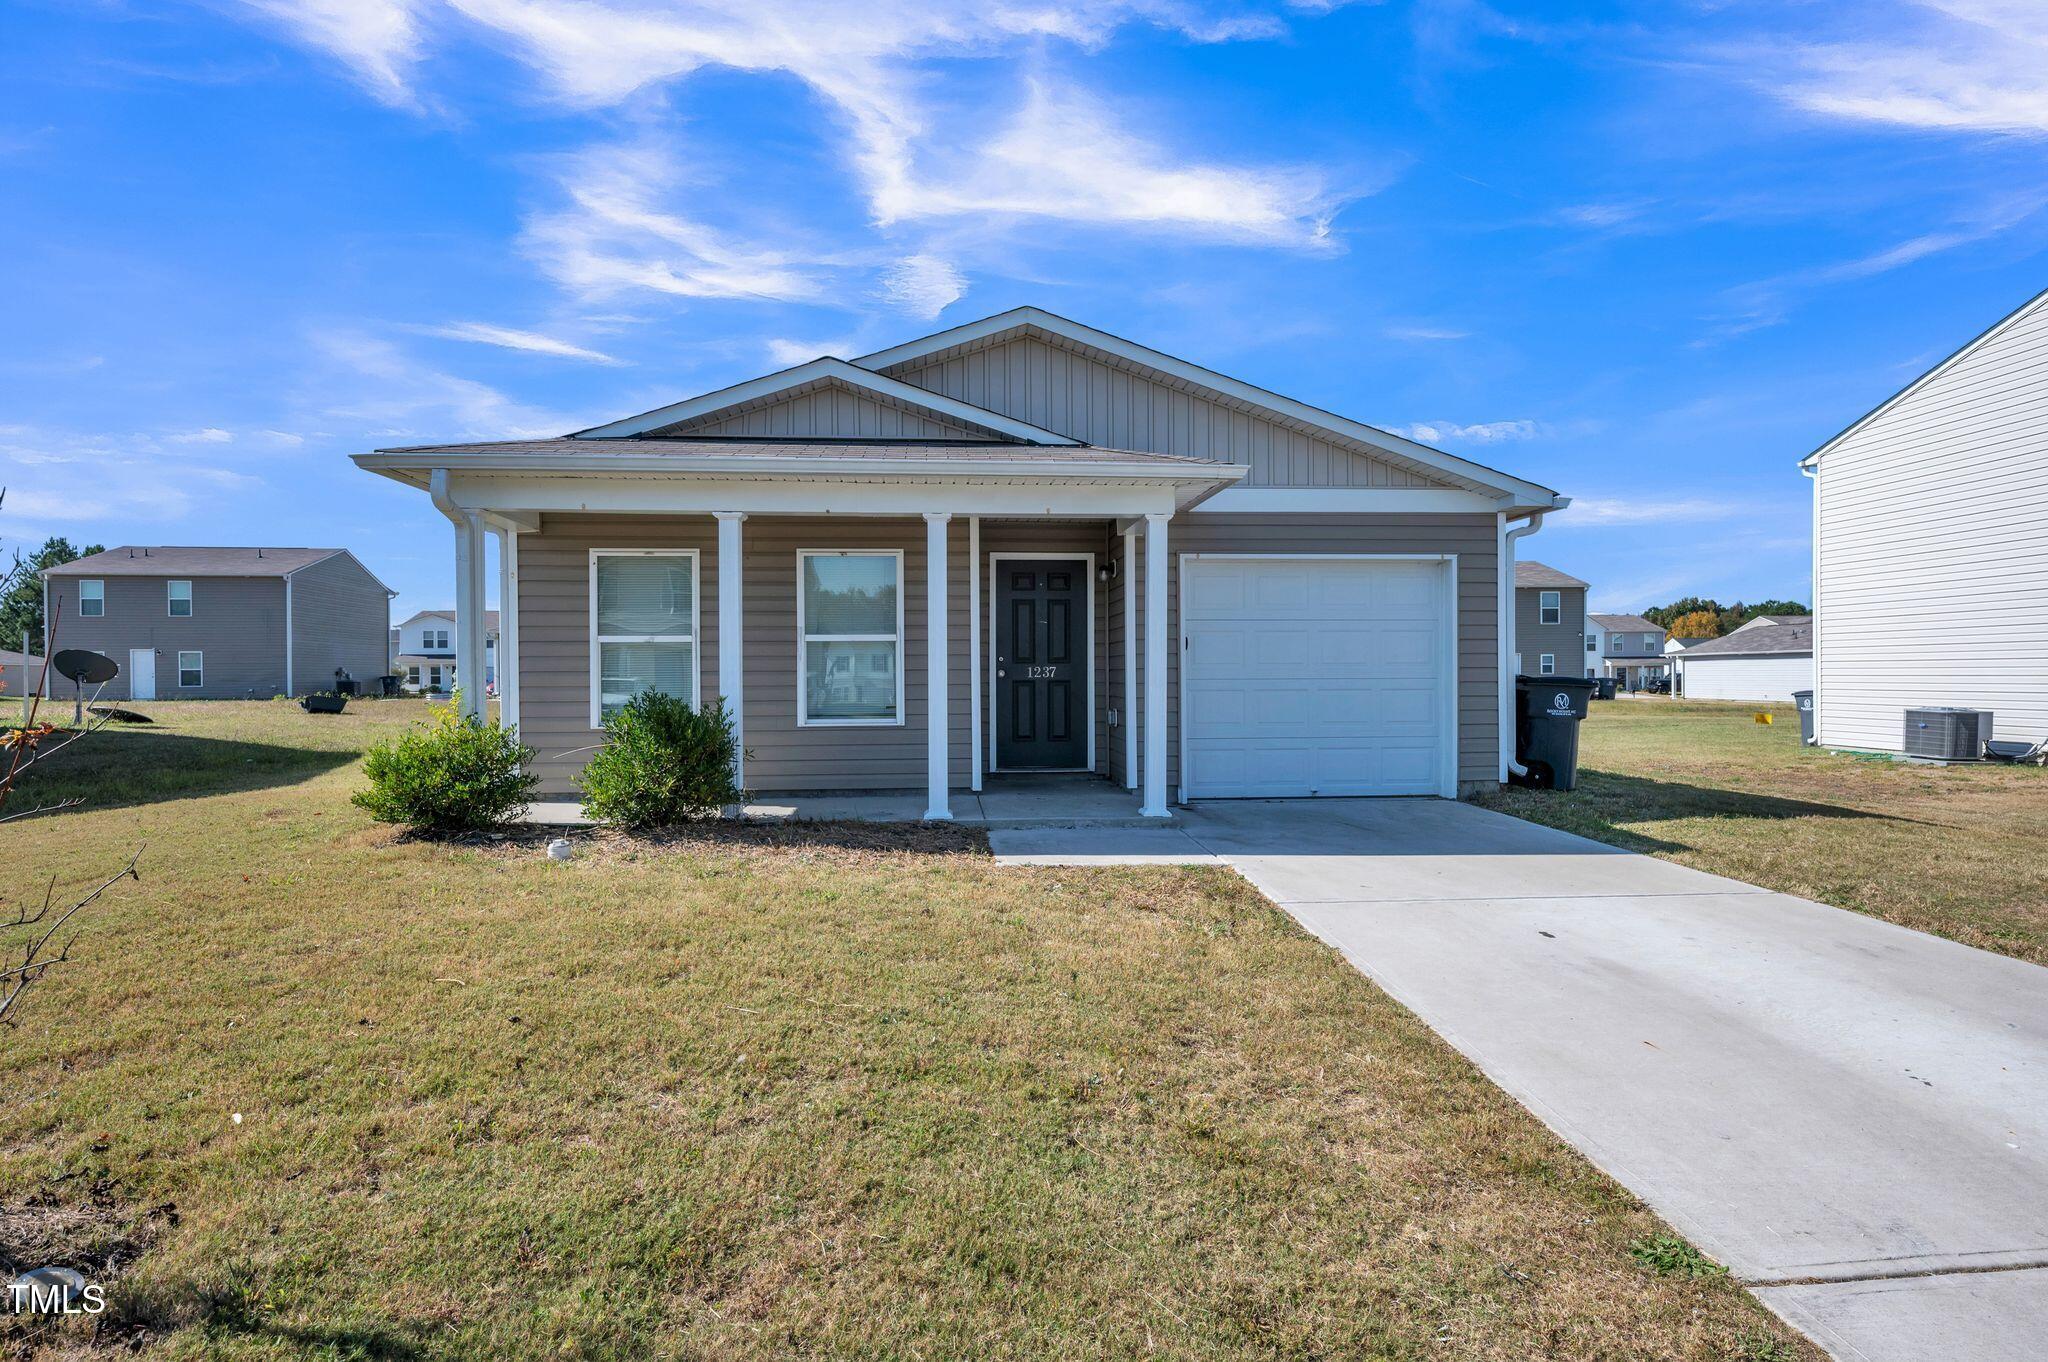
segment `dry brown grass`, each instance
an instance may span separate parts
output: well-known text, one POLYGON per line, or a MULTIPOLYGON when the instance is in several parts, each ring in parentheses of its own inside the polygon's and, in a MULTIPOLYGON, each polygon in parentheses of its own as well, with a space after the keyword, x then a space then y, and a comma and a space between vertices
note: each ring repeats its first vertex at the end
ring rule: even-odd
POLYGON ((324 723, 272 706, 160 705, 161 731, 110 734, 64 780, 101 796, 85 811, 4 830, 7 858, 83 880, 145 840, 144 881, 110 902, 6 1044, 11 1083, 0 1113, 0 1186, 64 1199, 71 1187, 113 1187, 129 1207, 178 1207, 116 1291, 118 1320, 176 1355, 220 1357, 583 1357, 1816 1358, 1730 1282, 1656 1277, 1630 1259, 1628 1245, 1663 1228, 1404 1011, 1232 876, 1210 869, 1059 870, 998 867, 972 834, 829 826, 584 840, 574 861, 550 864, 530 838, 456 846, 396 838, 349 807, 354 749, 413 710, 391 703, 324 723))
POLYGON ((1596 705, 1582 729, 1581 785, 1569 794, 1508 789, 1483 801, 1503 811, 1781 891, 1842 906, 1989 950, 2048 965, 2048 769, 1997 765, 1933 767, 1801 747, 1796 713, 1790 707, 1641 700, 1596 705), (1757 712, 1771 713, 1774 724, 1756 724, 1757 712))

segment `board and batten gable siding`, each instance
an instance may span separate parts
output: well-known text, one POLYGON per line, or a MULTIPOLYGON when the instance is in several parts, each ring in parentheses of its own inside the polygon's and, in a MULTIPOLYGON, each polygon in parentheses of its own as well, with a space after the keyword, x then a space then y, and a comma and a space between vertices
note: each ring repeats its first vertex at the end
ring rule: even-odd
POLYGON ((1942 369, 1840 438, 1817 461, 1815 549, 1817 733, 1824 745, 1895 752, 1902 747, 1904 709, 1925 706, 1965 706, 1993 711, 1994 737, 2022 742, 2048 738, 2048 495, 2048 295, 2044 295, 1942 369))
MULTIPOLYGON (((284 691, 285 633, 282 577, 178 577, 110 576, 103 578, 105 613, 95 618, 78 615, 79 577, 47 578, 52 601, 62 600, 54 641, 56 649, 85 649, 111 657, 122 670, 100 695, 105 700, 133 699, 128 672, 132 649, 151 648, 155 655, 155 692, 158 699, 266 699, 284 691), (180 688, 177 653, 183 649, 203 652, 203 686, 180 688), (193 614, 170 618, 167 602, 169 580, 192 580, 193 614)), ((53 679, 52 690, 61 697, 70 685, 53 679)))
POLYGON ((1553 625, 1541 624, 1540 589, 1518 587, 1515 591, 1515 652, 1520 655, 1520 669, 1527 674, 1539 674, 1541 655, 1546 652, 1555 655, 1556 675, 1581 678, 1597 667, 1597 658, 1586 650, 1586 591, 1582 588, 1545 588, 1560 592, 1560 623, 1553 625))
POLYGON ((1030 336, 1021 336, 932 362, 918 362, 888 371, 890 377, 1103 447, 1201 457, 1250 467, 1241 487, 1374 487, 1429 488, 1449 485, 1267 417, 1030 336))
POLYGON ((932 414, 897 405, 840 385, 826 384, 651 431, 652 436, 866 438, 987 440, 991 434, 932 414))
POLYGON ((295 572, 290 577, 291 628, 293 655, 292 691, 300 694, 333 689, 336 669, 344 671, 370 691, 373 679, 390 672, 389 623, 389 595, 376 579, 350 555, 339 553, 295 572))
MULTIPOLYGON (((916 789, 926 781, 926 694, 925 525, 922 519, 757 516, 743 523, 744 734, 747 786, 762 792, 916 789), (905 714, 902 725, 803 727, 797 721, 800 687, 796 620, 798 550, 887 549, 903 553, 905 714)), ((520 699, 522 740, 537 750, 535 769, 547 794, 564 793, 603 736, 590 722, 590 550, 595 549, 695 549, 699 556, 698 611, 700 687, 707 703, 717 695, 719 650, 716 521, 703 517, 546 515, 539 530, 520 537, 520 699)), ((967 787, 970 773, 967 522, 956 516, 948 534, 948 610, 952 624, 948 695, 950 763, 954 788, 967 787)))

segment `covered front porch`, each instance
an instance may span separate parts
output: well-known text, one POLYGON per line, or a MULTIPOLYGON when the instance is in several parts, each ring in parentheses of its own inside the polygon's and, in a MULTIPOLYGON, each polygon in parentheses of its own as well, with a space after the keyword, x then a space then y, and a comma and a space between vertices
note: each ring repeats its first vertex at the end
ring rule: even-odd
MULTIPOLYGON (((1105 777, 1086 773, 1004 773, 986 775, 981 791, 954 790, 951 797, 952 821, 962 825, 1014 830, 1080 827, 1110 828, 1167 825, 1175 820, 1145 816, 1138 793, 1105 777)), ((755 822, 923 822, 926 796, 918 790, 861 794, 827 792, 758 797, 729 812, 731 816, 755 822)), ((524 821, 536 826, 587 827, 580 802, 570 799, 536 801, 524 821)))
POLYGON ((558 460, 534 457, 531 445, 382 452, 380 471, 425 485, 455 528, 458 673, 475 676, 485 598, 486 535, 498 537, 502 714, 533 748, 550 804, 569 801, 575 772, 602 738, 603 712, 646 684, 729 709, 741 739, 737 776, 754 816, 915 818, 990 823, 1058 818, 1166 820, 1169 814, 1170 546, 1175 516, 1244 473, 1214 461, 1119 451, 918 444, 766 446, 727 441, 579 441, 558 460), (1018 781, 1016 777, 1055 771, 1084 779, 1018 781))

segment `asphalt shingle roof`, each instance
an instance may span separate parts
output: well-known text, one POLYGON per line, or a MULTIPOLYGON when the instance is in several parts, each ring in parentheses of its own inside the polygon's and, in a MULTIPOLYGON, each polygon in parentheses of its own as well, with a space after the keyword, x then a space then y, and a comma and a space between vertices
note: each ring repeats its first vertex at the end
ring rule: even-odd
POLYGON ((1812 651, 1812 616, 1787 616, 1773 618, 1784 622, 1739 631, 1713 639, 1702 640, 1686 650, 1684 655, 1688 660, 1702 656, 1744 656, 1806 654, 1812 651))
POLYGON ((339 548, 162 546, 123 545, 45 570, 45 576, 81 577, 136 576, 247 577, 282 576, 345 551, 339 548))
POLYGON ((1588 618, 1610 632, 1655 632, 1661 634, 1666 632, 1663 627, 1639 615, 1627 614, 1589 614, 1588 618))
POLYGON ((1515 584, 1517 588, 1565 589, 1587 589, 1587 583, 1540 562, 1525 559, 1515 563, 1515 584))

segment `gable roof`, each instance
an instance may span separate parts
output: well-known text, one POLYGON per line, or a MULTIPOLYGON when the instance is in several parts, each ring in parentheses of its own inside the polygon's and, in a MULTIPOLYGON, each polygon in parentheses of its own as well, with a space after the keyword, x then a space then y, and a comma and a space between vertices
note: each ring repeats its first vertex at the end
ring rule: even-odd
POLYGON ((1947 357, 1845 428, 1799 461, 1800 468, 1815 468, 1822 456, 2023 318, 2048 304, 2048 289, 2044 289, 1957 349, 1947 357))
POLYGON ((1812 616, 1807 616, 1774 617, 1779 621, 1770 627, 1754 630, 1743 628, 1717 638, 1700 641, 1685 652, 1687 660, 1697 656, 1743 656, 1805 654, 1812 652, 1812 616))
POLYGON ((637 415, 574 433, 575 439, 614 439, 642 436, 702 418, 751 406, 765 400, 786 397, 821 384, 833 383, 892 404, 927 411, 963 427, 987 432, 990 437, 1031 444, 1072 445, 1078 443, 1067 436, 864 369, 828 355, 797 366, 637 415))
POLYGON ((281 577, 347 551, 339 548, 156 546, 124 545, 44 570, 44 576, 186 576, 281 577))
POLYGON ((1282 419, 1367 446, 1378 456, 1404 461, 1465 484, 1512 497, 1518 504, 1552 508, 1570 504, 1552 489, 1313 406, 1036 307, 1023 306, 857 358, 853 364, 880 374, 1031 331, 1088 349, 1159 376, 1173 384, 1193 387, 1282 419))
POLYGON ((1588 589, 1587 583, 1540 562, 1532 560, 1518 560, 1515 564, 1515 584, 1517 588, 1569 589, 1588 589))
MULTIPOLYGON (((424 619, 433 618, 446 619, 452 623, 457 620, 456 612, 452 608, 444 610, 435 609, 419 611, 392 628, 394 637, 398 630, 412 625, 424 619)), ((485 610, 485 623, 487 632, 493 634, 499 633, 499 610, 485 610)))
POLYGON ((1610 632, 1653 632, 1661 634, 1666 632, 1663 627, 1639 615, 1627 614, 1589 614, 1587 618, 1610 632))

